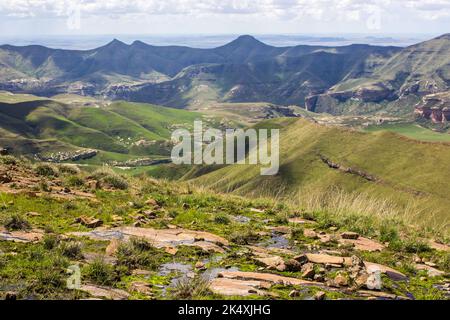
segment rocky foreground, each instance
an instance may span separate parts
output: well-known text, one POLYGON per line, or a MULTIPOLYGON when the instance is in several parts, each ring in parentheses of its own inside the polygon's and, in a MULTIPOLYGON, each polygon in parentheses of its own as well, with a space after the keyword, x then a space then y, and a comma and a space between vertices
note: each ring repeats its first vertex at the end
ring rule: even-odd
POLYGON ((3 155, 0 160, 0 297, 10 299, 219 299, 227 298, 266 299, 387 299, 398 300, 450 298, 450 248, 445 242, 445 235, 432 235, 397 222, 365 221, 356 217, 341 219, 321 213, 311 213, 266 199, 248 199, 215 194, 189 186, 143 178, 137 179, 123 177, 111 171, 102 169, 91 172, 82 172, 74 166, 35 164, 3 155), (81 277, 76 278, 78 269, 81 277))

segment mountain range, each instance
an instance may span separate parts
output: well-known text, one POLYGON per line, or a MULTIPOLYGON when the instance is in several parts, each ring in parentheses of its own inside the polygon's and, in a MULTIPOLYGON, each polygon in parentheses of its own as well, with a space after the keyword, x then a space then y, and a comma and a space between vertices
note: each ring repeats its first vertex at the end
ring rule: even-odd
POLYGON ((450 81, 450 36, 449 34, 405 48, 364 45, 357 44, 339 47, 309 46, 276 47, 265 44, 250 36, 242 36, 223 46, 211 49, 200 49, 178 46, 152 46, 137 40, 129 45, 116 40, 93 50, 70 50, 52 49, 36 45, 20 47, 8 45, 0 46, 0 89, 18 93, 30 93, 48 97, 60 93, 71 93, 101 97, 109 99, 151 103, 178 108, 193 108, 213 102, 267 102, 283 105, 297 105, 313 111, 335 114, 363 114, 377 112, 412 115, 413 108, 423 96, 449 90, 450 81))

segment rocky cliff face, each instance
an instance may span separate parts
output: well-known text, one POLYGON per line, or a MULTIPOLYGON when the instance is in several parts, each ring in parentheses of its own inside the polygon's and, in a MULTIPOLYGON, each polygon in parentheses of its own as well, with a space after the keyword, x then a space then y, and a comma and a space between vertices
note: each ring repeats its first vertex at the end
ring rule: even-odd
POLYGON ((450 120, 450 92, 444 92, 446 93, 435 94, 429 95, 424 97, 421 103, 416 106, 414 113, 416 117, 425 119, 430 120, 434 123, 444 123, 450 120))

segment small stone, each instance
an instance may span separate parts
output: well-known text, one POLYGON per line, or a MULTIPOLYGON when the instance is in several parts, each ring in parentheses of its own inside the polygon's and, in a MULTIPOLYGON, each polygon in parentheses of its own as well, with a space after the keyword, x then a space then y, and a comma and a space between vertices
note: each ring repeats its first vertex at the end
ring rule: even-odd
POLYGON ((436 264, 432 262, 426 261, 428 262, 423 263, 426 265, 430 267, 434 267, 433 268, 437 267, 437 264, 436 264))
POLYGON ((17 294, 14 292, 6 292, 5 296, 5 300, 13 301, 17 300, 17 294))
POLYGON ((205 270, 206 268, 204 263, 200 261, 195 264, 195 268, 199 270, 205 270))
POLYGON ((427 278, 422 276, 421 278, 420 276, 420 281, 427 281, 427 278))
POLYGON ((95 228, 100 227, 103 223, 103 221, 99 219, 96 219, 92 217, 82 216, 81 216, 76 219, 75 220, 76 223, 79 223, 89 228, 95 228))
POLYGON ((357 240, 359 238, 359 234, 354 232, 345 232, 341 234, 341 238, 346 239, 357 240))
POLYGON ((151 206, 158 206, 158 204, 156 200, 151 198, 149 199, 145 202, 146 205, 151 206))
POLYGON ((325 299, 326 295, 326 293, 322 291, 317 292, 314 296, 315 301, 316 300, 320 300, 320 301, 325 299))
POLYGON ((151 285, 147 283, 138 281, 136 282, 132 282, 130 286, 132 291, 147 295, 152 295, 151 289, 151 285))
POLYGON ((285 262, 286 270, 294 272, 302 270, 302 264, 296 260, 294 259, 290 259, 285 262))
POLYGON ((314 264, 310 263, 305 263, 307 264, 303 265, 302 269, 301 270, 303 279, 304 278, 313 278, 315 274, 314 268, 314 264))
POLYGON ((369 276, 367 273, 363 273, 363 274, 358 275, 354 281, 356 286, 359 288, 366 287, 369 276))
POLYGON ((295 297, 299 297, 300 295, 300 291, 296 290, 292 290, 289 294, 289 297, 293 298, 295 297))
POLYGON ((334 282, 337 286, 342 287, 348 286, 348 278, 342 274, 338 274, 334 279, 334 282))
POLYGON ((36 217, 41 216, 41 214, 37 212, 28 212, 27 215, 32 217, 36 217))
POLYGON ((300 263, 300 264, 304 264, 308 262, 308 257, 306 255, 302 254, 302 255, 295 256, 293 259, 300 263))
POLYGON ((172 255, 176 255, 176 254, 178 251, 178 249, 174 247, 166 247, 165 250, 165 252, 172 255))
POLYGON ((114 256, 117 252, 121 242, 117 239, 112 239, 106 249, 106 255, 110 256, 114 256))
POLYGON ((338 227, 334 226, 333 226, 329 228, 330 231, 334 231, 333 232, 338 230, 338 227))
POLYGON ((318 239, 319 237, 315 231, 310 229, 304 229, 303 235, 307 238, 314 239, 318 239))
POLYGON ((375 271, 368 270, 368 277, 366 283, 366 287, 370 290, 381 290, 382 288, 382 283, 381 272, 378 270, 373 270, 375 271))
POLYGON ((419 264, 423 262, 421 258, 419 256, 415 256, 414 258, 414 262, 419 264))
POLYGON ((324 282, 325 280, 324 276, 320 274, 315 274, 314 276, 314 280, 318 282, 324 282))

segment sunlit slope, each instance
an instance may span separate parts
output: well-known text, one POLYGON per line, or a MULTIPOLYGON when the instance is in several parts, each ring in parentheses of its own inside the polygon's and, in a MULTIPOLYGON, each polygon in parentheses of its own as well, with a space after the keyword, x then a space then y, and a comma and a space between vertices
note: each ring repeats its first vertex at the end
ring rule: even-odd
POLYGON ((448 209, 450 202, 448 195, 448 184, 450 180, 450 145, 425 143, 407 139, 391 132, 365 133, 347 129, 319 125, 306 120, 276 119, 260 124, 263 127, 281 127, 280 169, 278 175, 270 177, 260 176, 259 166, 228 166, 202 175, 193 170, 184 178, 192 178, 196 181, 222 191, 231 191, 243 194, 253 194, 277 197, 292 197, 298 192, 320 192, 335 187, 350 192, 364 192, 379 198, 393 200, 401 206, 415 205, 427 209, 428 219, 437 219, 448 223, 449 219, 448 209), (330 167, 329 162, 338 165, 340 169, 330 167), (328 165, 324 159, 329 160, 328 165))

